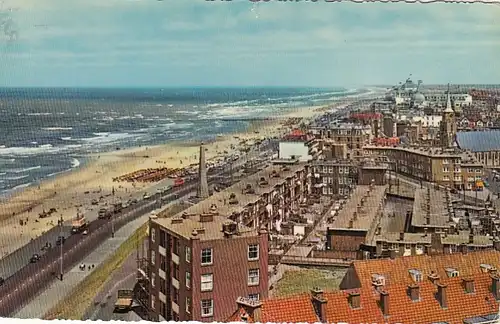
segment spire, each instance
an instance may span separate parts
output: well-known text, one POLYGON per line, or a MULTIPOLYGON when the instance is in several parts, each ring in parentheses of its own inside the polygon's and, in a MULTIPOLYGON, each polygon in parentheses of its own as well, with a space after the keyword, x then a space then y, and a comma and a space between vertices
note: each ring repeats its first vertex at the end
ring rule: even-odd
POLYGON ((451 102, 450 91, 450 85, 448 82, 447 98, 446 109, 443 111, 446 113, 452 113, 455 111, 452 108, 451 102))
POLYGON ((207 178, 207 173, 205 159, 205 148, 203 144, 203 142, 200 146, 199 161, 199 183, 198 190, 197 194, 198 198, 202 198, 205 199, 209 197, 208 183, 207 178))

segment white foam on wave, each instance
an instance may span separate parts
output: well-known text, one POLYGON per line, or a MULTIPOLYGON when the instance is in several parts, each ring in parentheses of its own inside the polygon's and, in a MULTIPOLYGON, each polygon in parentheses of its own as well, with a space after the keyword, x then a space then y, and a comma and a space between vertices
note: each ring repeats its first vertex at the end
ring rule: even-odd
POLYGON ((51 153, 59 151, 60 149, 52 147, 52 145, 48 144, 46 145, 41 145, 37 147, 11 147, 1 148, 0 151, 0 156, 3 155, 18 155, 25 156, 43 153, 51 153))
POLYGON ((72 137, 61 137, 61 140, 68 141, 72 140, 72 137))
POLYGON ((73 158, 71 163, 71 167, 74 168, 76 168, 81 164, 79 160, 75 158, 73 158))
POLYGON ((28 172, 33 170, 37 170, 41 168, 41 167, 39 164, 38 166, 30 167, 19 169, 7 170, 7 172, 12 173, 23 173, 28 172))
POLYGON ((67 130, 71 130, 74 128, 70 127, 46 127, 41 129, 44 129, 42 130, 53 131, 67 130))
POLYGON ((10 190, 14 191, 27 187, 31 185, 31 182, 23 184, 22 184, 15 187, 10 190))
POLYGON ((94 133, 94 135, 101 134, 103 135, 89 138, 83 138, 79 140, 86 142, 88 146, 89 145, 103 144, 116 142, 124 139, 136 136, 136 135, 131 134, 127 133, 94 133))
POLYGON ((22 175, 24 176, 12 177, 6 177, 4 178, 5 180, 14 181, 18 180, 23 179, 29 176, 30 175, 22 175))

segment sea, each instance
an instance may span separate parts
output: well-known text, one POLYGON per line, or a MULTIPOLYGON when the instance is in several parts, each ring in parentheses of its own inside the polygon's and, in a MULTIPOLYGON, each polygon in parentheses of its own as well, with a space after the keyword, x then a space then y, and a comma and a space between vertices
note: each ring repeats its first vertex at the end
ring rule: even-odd
POLYGON ((244 130, 248 125, 248 118, 261 118, 283 113, 288 109, 323 105, 348 98, 370 95, 373 91, 369 89, 277 88, 138 88, 134 89, 48 88, 0 88, 0 197, 5 198, 17 191, 29 186, 36 185, 41 181, 84 165, 89 154, 138 146, 162 144, 174 140, 210 140, 219 135, 244 130))

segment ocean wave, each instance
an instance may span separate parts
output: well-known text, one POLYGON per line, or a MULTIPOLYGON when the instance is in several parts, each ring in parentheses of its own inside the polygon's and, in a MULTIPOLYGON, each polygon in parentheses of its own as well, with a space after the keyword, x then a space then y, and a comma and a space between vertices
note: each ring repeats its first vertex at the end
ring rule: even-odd
POLYGON ((24 169, 19 169, 7 170, 7 172, 12 173, 23 173, 28 172, 33 170, 37 170, 41 168, 41 167, 39 164, 38 166, 23 168, 24 169))
POLYGON ((48 112, 44 113, 26 113, 27 116, 49 116, 53 114, 51 113, 48 112))
POLYGON ((81 164, 79 160, 75 158, 73 158, 71 163, 71 167, 74 168, 76 168, 81 164))
POLYGON ((70 127, 46 127, 42 128, 43 130, 52 131, 68 130, 72 130, 74 128, 70 127))
POLYGON ((30 182, 28 183, 21 184, 12 188, 11 190, 14 191, 30 186, 32 183, 30 182))
POLYGON ((107 132, 95 132, 97 133, 93 133, 93 135, 101 137, 102 136, 107 136, 111 133, 107 132))
POLYGON ((0 151, 0 156, 3 155, 18 155, 25 156, 43 153, 52 153, 56 152, 61 149, 56 148, 49 144, 45 144, 47 145, 41 145, 37 147, 13 147, 1 148, 0 151))
POLYGON ((2 172, 1 171, 0 176, 6 175, 6 172, 2 172))
POLYGON ((61 140, 68 141, 72 140, 72 137, 61 137, 61 140))
POLYGON ((12 177, 7 177, 3 178, 3 179, 11 181, 14 181, 26 178, 30 175, 22 175, 24 176, 12 177))

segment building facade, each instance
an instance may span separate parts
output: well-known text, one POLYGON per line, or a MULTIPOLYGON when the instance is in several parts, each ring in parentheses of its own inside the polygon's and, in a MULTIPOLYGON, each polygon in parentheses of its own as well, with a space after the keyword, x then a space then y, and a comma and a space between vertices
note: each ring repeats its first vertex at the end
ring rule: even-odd
POLYGON ((265 230, 257 231, 237 224, 215 214, 208 213, 199 215, 187 215, 166 219, 155 219, 150 221, 149 252, 149 274, 150 284, 149 288, 150 318, 156 321, 200 321, 205 322, 222 321, 233 311, 235 298, 242 295, 255 300, 267 297, 268 287, 267 273, 268 259, 268 235, 265 230))

